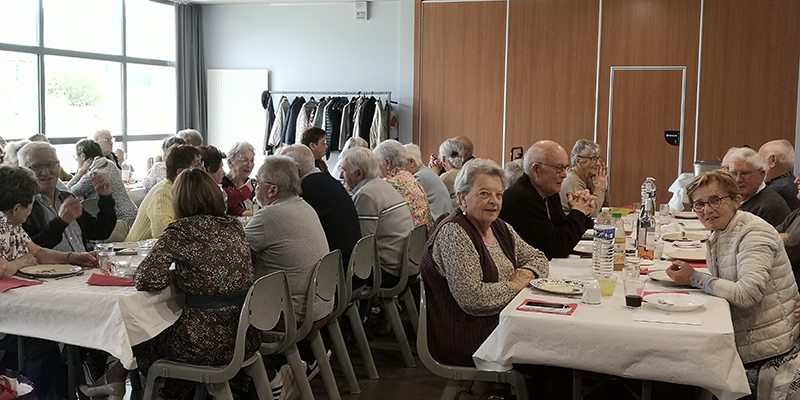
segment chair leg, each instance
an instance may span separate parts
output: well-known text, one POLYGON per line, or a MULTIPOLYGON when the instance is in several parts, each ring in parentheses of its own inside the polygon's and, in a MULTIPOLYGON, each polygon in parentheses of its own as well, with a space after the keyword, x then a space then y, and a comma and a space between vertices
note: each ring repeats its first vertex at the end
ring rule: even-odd
POLYGON ((448 379, 446 383, 445 389, 443 391, 440 400, 454 400, 458 398, 463 386, 464 381, 460 381, 452 379, 448 379))
POLYGON ((369 379, 378 379, 379 377, 366 336, 361 319, 356 306, 354 302, 347 307, 347 312, 349 320, 366 368, 369 379))
POLYGON ((156 400, 158 396, 158 391, 164 382, 164 378, 159 376, 152 371, 150 371, 147 377, 147 381, 144 390, 144 394, 141 400, 156 400))
POLYGON ((337 319, 331 319, 327 324, 333 346, 341 367, 348 383, 349 390, 351 394, 360 394, 360 389, 343 337, 339 324, 337 319))
POLYGON ((246 368, 246 373, 252 377, 259 400, 274 400, 269 382, 268 376, 262 359, 258 358, 255 362, 246 368))
POLYGON ((332 400, 341 400, 340 394, 338 388, 325 348, 319 331, 315 331, 310 333, 307 339, 311 342, 312 348, 318 364, 320 368, 320 372, 323 378, 329 398, 332 400))
POLYGON ((524 375, 516 371, 510 371, 511 375, 509 382, 511 385, 515 395, 517 399, 529 399, 524 375))
POLYGON ((194 400, 204 400, 207 396, 208 392, 207 389, 206 384, 202 383, 196 383, 193 399, 194 400))
POLYGON ((288 361, 294 377, 294 379, 298 387, 300 394, 302 400, 314 400, 314 396, 310 386, 310 384, 306 374, 306 369, 304 367, 297 348, 296 344, 292 344, 285 352, 288 361))
POLYGON ((403 299, 405 307, 415 333, 415 335, 418 331, 418 326, 419 316, 414 298, 414 296, 410 286, 409 285, 403 293, 403 299))
POLYGON ((389 315, 391 324, 397 341, 400 347, 406 367, 412 368, 416 366, 414 358, 400 318, 399 312, 393 298, 381 298, 381 303, 385 311, 389 315))
POLYGON ((213 384, 213 393, 215 400, 234 400, 230 387, 228 382, 219 383, 213 384))

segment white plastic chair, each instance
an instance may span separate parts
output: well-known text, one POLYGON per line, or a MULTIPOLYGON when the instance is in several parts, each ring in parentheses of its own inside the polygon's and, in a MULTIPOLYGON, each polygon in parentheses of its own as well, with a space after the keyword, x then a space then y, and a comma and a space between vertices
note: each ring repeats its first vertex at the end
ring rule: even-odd
POLYGON ((447 365, 437 362, 431 355, 428 348, 426 299, 424 284, 420 288, 420 317, 417 338, 417 350, 422 363, 434 374, 447 379, 446 385, 441 397, 442 400, 453 400, 457 399, 461 391, 468 390, 473 381, 480 381, 502 383, 509 383, 515 392, 517 399, 528 399, 528 395, 524 377, 521 373, 513 370, 500 372, 496 371, 486 371, 468 367, 447 365))
POLYGON ((370 379, 378 379, 379 377, 358 309, 356 301, 369 299, 375 296, 380 288, 381 277, 376 244, 374 235, 369 235, 360 239, 353 248, 347 271, 345 275, 345 288, 349 294, 349 299, 346 311, 357 343, 370 379), (372 283, 360 288, 356 293, 352 289, 354 275, 364 281, 372 275, 372 283))
POLYGON ((157 360, 148 370, 147 382, 143 399, 148 400, 156 400, 159 388, 167 377, 203 383, 216 398, 224 400, 232 400, 233 398, 228 382, 232 378, 243 368, 253 379, 260 399, 272 399, 272 394, 260 351, 256 351, 250 358, 244 359, 246 335, 247 329, 251 325, 263 331, 273 329, 279 320, 281 312, 286 309, 287 302, 291 313, 291 301, 284 298, 288 293, 288 286, 284 272, 276 272, 260 278, 252 285, 248 292, 241 310, 233 358, 227 366, 208 366, 194 365, 165 360, 157 360))

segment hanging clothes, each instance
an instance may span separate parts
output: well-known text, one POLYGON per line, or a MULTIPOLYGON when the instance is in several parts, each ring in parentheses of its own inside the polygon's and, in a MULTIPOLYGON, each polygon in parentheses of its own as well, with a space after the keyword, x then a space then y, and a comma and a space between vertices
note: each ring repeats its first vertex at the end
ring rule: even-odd
POLYGON ((328 149, 332 151, 341 151, 342 147, 339 142, 341 128, 341 124, 344 106, 348 103, 347 99, 342 97, 337 97, 329 101, 329 102, 326 108, 325 122, 326 128, 328 149))
POLYGON ((283 129, 282 134, 282 143, 288 145, 294 144, 295 142, 296 128, 297 118, 305 102, 306 102, 304 97, 300 96, 295 98, 291 103, 283 129))
POLYGON ((272 148, 269 144, 269 140, 271 131, 276 117, 272 97, 268 91, 264 91, 262 94, 262 105, 266 111, 266 123, 264 139, 263 153, 267 154, 269 151, 271 155, 272 148))
POLYGON ((312 126, 318 128, 324 128, 324 110, 329 100, 325 98, 321 98, 317 105, 314 115, 312 126))
POLYGON ((267 146, 272 149, 272 153, 281 144, 283 127, 285 123, 290 106, 290 104, 286 96, 281 96, 275 114, 275 118, 268 136, 267 146))
POLYGON ((375 110, 371 125, 369 134, 370 138, 369 142, 370 144, 370 148, 373 149, 381 142, 387 139, 388 129, 386 122, 386 111, 384 111, 382 103, 380 99, 376 99, 375 110))
POLYGON ((312 112, 316 109, 317 103, 312 96, 312 98, 309 101, 303 104, 297 116, 296 127, 295 141, 293 143, 287 142, 288 145, 295 144, 300 144, 302 139, 302 135, 305 130, 311 126, 310 122, 311 120, 312 112))
POLYGON ((352 124, 355 104, 356 104, 356 98, 353 98, 344 106, 340 123, 341 124, 339 142, 339 148, 343 148, 347 140, 352 136, 353 128, 352 124))
POLYGON ((388 125, 388 138, 396 140, 399 138, 399 133, 398 122, 397 118, 396 113, 391 103, 391 101, 387 101, 386 107, 387 111, 388 125))
POLYGON ((375 112, 376 105, 376 101, 375 97, 370 97, 369 99, 365 99, 359 117, 360 118, 359 125, 359 129, 358 133, 360 137, 370 144, 370 148, 373 148, 378 144, 371 141, 370 134, 371 127, 375 112))

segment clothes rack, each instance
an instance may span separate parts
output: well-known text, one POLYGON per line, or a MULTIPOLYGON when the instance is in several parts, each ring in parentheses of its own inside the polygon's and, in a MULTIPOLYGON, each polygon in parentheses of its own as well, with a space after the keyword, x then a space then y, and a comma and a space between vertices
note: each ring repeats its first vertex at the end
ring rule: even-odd
POLYGON ((276 91, 268 90, 268 94, 281 96, 282 95, 313 95, 317 96, 322 95, 349 96, 365 95, 366 96, 387 96, 387 101, 391 102, 394 104, 399 104, 396 102, 391 100, 392 91, 276 91))

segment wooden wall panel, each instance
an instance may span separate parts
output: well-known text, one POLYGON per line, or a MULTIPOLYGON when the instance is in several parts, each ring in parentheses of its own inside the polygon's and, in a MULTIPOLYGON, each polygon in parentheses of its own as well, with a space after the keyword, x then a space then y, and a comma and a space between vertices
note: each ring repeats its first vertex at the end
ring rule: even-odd
POLYGON ((787 139, 794 144, 796 124, 798 80, 798 63, 800 59, 800 0, 705 0, 700 104, 698 154, 699 159, 721 159, 729 147, 746 145, 758 149, 764 142, 775 139, 787 139))
POLYGON ((422 3, 420 79, 419 90, 420 144, 423 156, 427 162, 427 154, 438 152, 438 148, 443 140, 459 135, 469 136, 475 144, 475 156, 500 160, 502 152, 503 104, 505 65, 505 46, 506 2, 467 2, 463 3, 422 3))
MULTIPOLYGON (((687 77, 686 118, 684 129, 684 170, 691 171, 694 131, 700 12, 701 0, 604 0, 602 26, 597 141, 605 151, 607 145, 608 105, 611 66, 687 66, 687 77)), ((633 188, 639 188, 642 182, 637 175, 628 174, 623 171, 612 171, 610 188, 613 201, 617 204, 630 203, 628 192, 633 188)), ((670 163, 660 162, 661 154, 637 154, 636 157, 650 158, 647 176, 671 176, 673 180, 666 182, 659 180, 657 186, 663 193, 677 176, 677 168, 673 168, 670 163)), ((614 134, 611 141, 634 142, 636 138, 627 138, 614 134)), ((632 157, 631 153, 619 154, 612 151, 611 162, 613 166, 617 157, 632 157)), ((674 127, 665 127, 661 130, 670 130, 674 127)), ((631 136, 638 132, 629 132, 631 136)), ((643 98, 638 101, 647 101, 643 98)))
POLYGON ((505 155, 508 159, 511 147, 522 147, 526 149, 538 140, 549 139, 559 142, 569 152, 577 139, 593 139, 599 0, 523 0, 510 2, 509 36, 507 130, 505 155))

